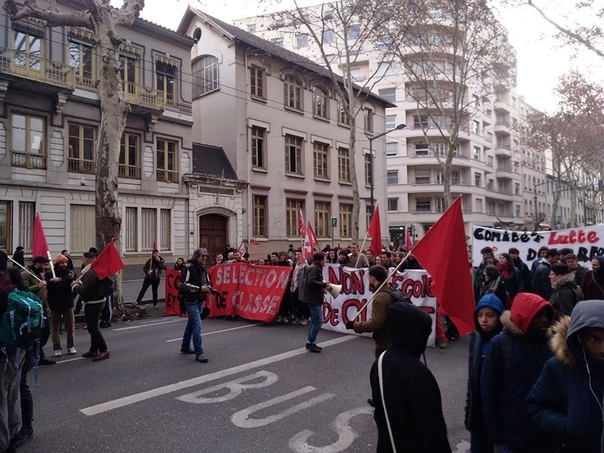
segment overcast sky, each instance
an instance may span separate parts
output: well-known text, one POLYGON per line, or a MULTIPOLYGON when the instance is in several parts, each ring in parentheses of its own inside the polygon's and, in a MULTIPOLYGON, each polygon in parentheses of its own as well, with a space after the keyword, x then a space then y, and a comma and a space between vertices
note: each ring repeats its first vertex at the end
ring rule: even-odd
MULTIPOLYGON (((586 50, 577 57, 573 57, 573 53, 570 49, 562 47, 559 42, 551 38, 552 30, 533 10, 527 7, 515 7, 499 13, 500 20, 508 28, 510 40, 518 52, 518 92, 535 108, 551 111, 555 109, 556 100, 553 91, 557 83, 558 77, 572 69, 577 69, 592 74, 591 78, 601 82, 604 75, 604 61, 592 55, 586 50)), ((281 0, 277 3, 273 0, 217 0, 213 1, 189 0, 195 7, 226 22, 267 12, 269 7, 273 10, 284 9, 293 6, 290 0, 281 0)), ((141 17, 172 29, 176 29, 188 4, 187 0, 147 0, 141 17)), ((306 5, 318 4, 322 0, 300 0, 299 4, 306 5)), ((111 0, 114 5, 121 5, 122 0, 111 0)))

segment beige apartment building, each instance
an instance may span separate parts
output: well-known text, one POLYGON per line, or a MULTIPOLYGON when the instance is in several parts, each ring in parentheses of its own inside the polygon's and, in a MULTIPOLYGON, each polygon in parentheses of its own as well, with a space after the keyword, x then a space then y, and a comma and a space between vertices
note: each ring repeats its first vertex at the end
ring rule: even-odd
MULTIPOLYGON (((488 95, 477 95, 477 87, 468 87, 467 92, 469 118, 461 128, 452 163, 452 197, 461 196, 467 232, 472 224, 518 229, 532 226, 535 211, 533 194, 536 186, 538 195, 536 205, 538 214, 545 210, 545 167, 543 162, 527 150, 521 149, 519 132, 523 116, 524 103, 514 88, 494 83, 495 89, 488 95)), ((435 155, 445 156, 449 146, 438 130, 436 121, 445 122, 447 118, 434 118, 419 106, 412 94, 418 87, 406 68, 394 61, 384 61, 383 52, 373 44, 356 52, 353 66, 348 69, 361 82, 376 74, 381 77, 373 89, 379 96, 397 105, 387 109, 384 128, 392 131, 386 138, 389 237, 395 244, 402 239, 405 228, 412 226, 415 233, 420 236, 431 227, 445 209, 442 168, 435 155), (405 129, 393 130, 401 123, 407 124, 405 129)), ((276 44, 322 63, 323 59, 303 25, 270 14, 242 19, 234 23, 276 44)), ((343 39, 341 30, 337 33, 328 29, 321 31, 317 28, 317 32, 323 38, 325 54, 338 58, 335 40, 343 39)), ((330 12, 326 5, 306 8, 317 15, 319 8, 325 20, 330 12)), ((340 64, 333 67, 343 70, 347 66, 340 64)), ((514 49, 506 42, 510 53, 514 49)), ((324 23, 317 20, 318 28, 324 23)))
MULTIPOLYGON (((90 30, 73 27, 50 27, 38 20, 11 21, 6 12, 2 17, 0 78, 0 248, 11 254, 17 245, 25 246, 26 256, 31 253, 33 220, 36 213, 40 214, 51 253, 55 254, 66 248, 76 257, 95 244, 95 176, 97 159, 95 148, 100 122, 100 105, 96 87, 100 73, 100 58, 94 34, 90 30)), ((197 242, 199 235, 194 226, 196 212, 189 212, 188 187, 183 181, 183 175, 191 173, 193 160, 190 55, 192 39, 139 18, 132 26, 116 28, 124 41, 120 48, 123 85, 131 107, 123 137, 119 165, 119 210, 122 220, 120 248, 124 256, 140 263, 140 256, 148 256, 154 242, 164 255, 187 255, 197 242)), ((59 1, 60 11, 75 11, 86 8, 83 0, 59 1)))
MULTIPOLYGON (((392 104, 368 92, 356 123, 356 150, 349 149, 350 126, 340 107, 328 72, 322 67, 300 55, 188 6, 177 32, 193 37, 195 43, 190 51, 193 80, 193 141, 222 148, 242 185, 240 206, 214 206, 215 221, 223 224, 235 248, 242 240, 248 240, 248 250, 252 259, 260 258, 273 251, 286 250, 289 244, 299 247, 297 205, 301 206, 306 221, 311 222, 321 248, 327 245, 348 245, 353 237, 352 212, 351 162, 356 165, 361 204, 359 234, 362 238, 367 230, 370 214, 371 168, 374 164, 374 198, 381 207, 387 206, 386 183, 385 140, 376 139, 373 144, 374 158, 370 155, 367 135, 371 137, 384 132, 385 108, 392 104)), ((387 237, 385 208, 382 208, 382 237, 387 237)))

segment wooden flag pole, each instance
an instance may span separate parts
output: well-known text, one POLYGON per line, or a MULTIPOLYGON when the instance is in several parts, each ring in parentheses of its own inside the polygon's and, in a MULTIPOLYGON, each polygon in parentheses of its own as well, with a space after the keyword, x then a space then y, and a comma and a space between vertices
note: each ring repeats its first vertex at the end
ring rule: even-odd
POLYGON ((362 306, 353 320, 355 322, 361 313, 373 299, 375 296, 379 291, 390 279, 399 268, 407 259, 409 255, 410 254, 407 254, 387 277, 385 281, 377 288, 365 304, 362 306))
POLYGON ((56 278, 56 274, 55 272, 54 265, 50 251, 47 251, 47 256, 50 261, 51 273, 52 271, 53 278, 56 278))
POLYGON ((17 262, 12 258, 9 256, 7 256, 8 259, 18 266, 23 270, 30 274, 30 275, 36 279, 40 282, 42 281, 42 280, 28 269, 17 262))
POLYGON ((368 237, 369 231, 368 229, 363 240, 361 247, 359 251, 358 249, 357 260, 355 264, 355 268, 357 267, 360 260, 361 255, 368 237))

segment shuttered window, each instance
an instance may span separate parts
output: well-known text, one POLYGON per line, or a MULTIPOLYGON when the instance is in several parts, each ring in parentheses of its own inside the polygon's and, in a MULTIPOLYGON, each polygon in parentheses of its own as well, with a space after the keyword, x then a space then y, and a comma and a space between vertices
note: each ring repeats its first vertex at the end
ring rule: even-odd
POLYGON ((70 251, 73 254, 79 254, 88 251, 90 247, 94 246, 96 242, 95 235, 95 206, 91 205, 78 205, 72 204, 70 207, 70 251))
POLYGON ((167 209, 161 209, 160 214, 160 233, 161 237, 160 242, 160 250, 171 250, 171 210, 167 209))
POLYGON ((18 245, 23 246, 25 253, 31 253, 33 236, 33 226, 35 215, 35 203, 31 202, 19 202, 19 232, 18 245))
POLYGON ((125 237, 125 252, 131 252, 136 251, 137 247, 137 240, 138 224, 137 219, 138 215, 137 208, 129 207, 131 208, 126 208, 125 223, 124 235, 125 237))
POLYGON ((141 211, 141 251, 149 251, 153 250, 153 244, 157 239, 157 209, 142 208, 141 211))

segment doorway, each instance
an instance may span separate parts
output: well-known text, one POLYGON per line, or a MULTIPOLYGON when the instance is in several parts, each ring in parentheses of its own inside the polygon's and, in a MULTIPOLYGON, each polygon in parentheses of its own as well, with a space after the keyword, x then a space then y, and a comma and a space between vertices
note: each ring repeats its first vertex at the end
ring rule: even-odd
POLYGON ((209 262, 213 262, 218 253, 225 253, 227 242, 227 230, 228 218, 217 214, 210 214, 199 217, 199 235, 200 239, 199 246, 207 249, 210 255, 210 259, 209 262))

